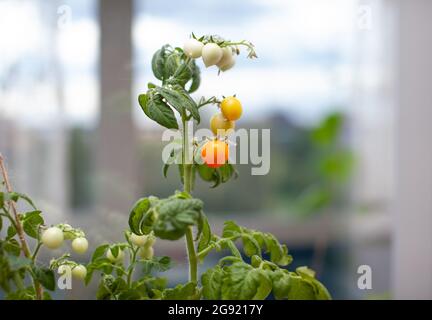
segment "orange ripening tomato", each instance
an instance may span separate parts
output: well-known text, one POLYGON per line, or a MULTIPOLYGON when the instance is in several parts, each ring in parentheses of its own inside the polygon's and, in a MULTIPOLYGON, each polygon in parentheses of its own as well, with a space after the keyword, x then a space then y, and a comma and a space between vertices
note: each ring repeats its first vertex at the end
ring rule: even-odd
POLYGON ((213 168, 217 168, 223 165, 228 161, 229 153, 229 148, 227 143, 219 140, 215 139, 204 144, 201 151, 201 155, 204 162, 207 166, 213 168))
POLYGON ((235 121, 239 119, 241 117, 242 113, 242 107, 241 102, 235 97, 231 96, 223 99, 220 105, 222 114, 223 114, 224 118, 231 121, 235 121))

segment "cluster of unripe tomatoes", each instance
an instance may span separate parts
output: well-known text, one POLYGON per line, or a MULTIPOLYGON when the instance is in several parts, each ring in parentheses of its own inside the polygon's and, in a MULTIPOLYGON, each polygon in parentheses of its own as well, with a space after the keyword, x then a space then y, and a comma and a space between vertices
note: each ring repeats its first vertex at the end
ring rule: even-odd
MULTIPOLYGON (((50 227, 43 231, 41 237, 41 243, 46 247, 53 250, 61 247, 65 240, 72 240, 71 245, 73 251, 79 254, 83 254, 87 252, 89 244, 81 230, 73 229, 69 224, 61 224, 61 225, 50 227)), ((152 259, 154 254, 153 246, 156 239, 152 234, 148 235, 137 235, 131 232, 128 236, 129 242, 138 247, 138 254, 143 259, 152 259)), ((66 273, 70 274, 74 277, 83 280, 87 274, 87 270, 85 266, 71 261, 65 261, 64 263, 58 266, 58 273, 62 275, 66 273)), ((106 253, 106 257, 112 264, 121 264, 124 259, 124 253, 122 249, 119 249, 116 257, 109 248, 106 253)))
POLYGON ((194 59, 202 57, 204 63, 207 68, 214 65, 218 67, 220 71, 225 71, 231 69, 235 64, 235 57, 238 52, 237 48, 230 46, 225 46, 221 47, 216 43, 210 42, 205 44, 197 39, 191 38, 185 42, 183 49, 186 55, 189 57, 194 59))
MULTIPOLYGON (((82 231, 73 228, 67 224, 61 224, 63 225, 55 226, 51 227, 44 230, 41 236, 41 241, 43 245, 50 249, 56 249, 60 248, 63 244, 65 240, 72 240, 71 244, 72 250, 79 254, 84 254, 88 249, 89 244, 82 231)), ((66 272, 70 272, 75 278, 82 279, 86 278, 87 271, 86 267, 83 265, 75 263, 67 263, 69 264, 60 265, 58 269, 58 273, 63 274, 66 272)))

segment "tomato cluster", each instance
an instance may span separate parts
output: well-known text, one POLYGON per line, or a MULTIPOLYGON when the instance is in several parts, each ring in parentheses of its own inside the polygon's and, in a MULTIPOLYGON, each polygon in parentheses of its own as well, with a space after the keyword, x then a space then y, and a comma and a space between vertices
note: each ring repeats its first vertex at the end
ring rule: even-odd
POLYGON ((219 68, 220 71, 226 71, 230 69, 234 66, 235 62, 235 54, 238 50, 234 47, 228 46, 220 47, 218 44, 210 42, 205 44, 198 40, 193 38, 189 38, 185 43, 183 48, 185 53, 188 57, 196 59, 197 58, 202 57, 204 63, 206 67, 209 67, 215 65, 219 68))
POLYGON ((235 121, 241 117, 242 113, 242 106, 239 100, 234 95, 223 99, 220 104, 221 112, 212 116, 210 120, 210 125, 211 131, 215 134, 216 138, 205 143, 201 151, 201 155, 206 165, 212 168, 217 168, 223 165, 228 161, 229 155, 229 148, 227 143, 218 139, 218 137, 225 137, 235 129, 235 121))

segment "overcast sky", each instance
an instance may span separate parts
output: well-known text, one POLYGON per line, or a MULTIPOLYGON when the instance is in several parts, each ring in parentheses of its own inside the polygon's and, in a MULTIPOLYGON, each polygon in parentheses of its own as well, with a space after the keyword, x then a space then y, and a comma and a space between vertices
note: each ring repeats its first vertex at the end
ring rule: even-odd
MULTIPOLYGON (((207 96, 237 94, 243 102, 248 117, 259 117, 263 111, 281 110, 306 121, 315 119, 332 106, 346 104, 351 87, 352 65, 351 58, 355 8, 355 0, 260 0, 212 0, 208 1, 190 0, 182 1, 180 6, 169 0, 153 1, 137 1, 133 26, 133 37, 135 48, 135 94, 145 90, 147 81, 152 80, 149 65, 152 53, 165 43, 181 46, 192 31, 198 34, 217 33, 229 39, 250 39, 256 46, 259 59, 250 62, 243 54, 239 59, 235 68, 218 77, 216 68, 203 69, 203 81, 199 93, 207 96)), ((29 121, 37 122, 49 120, 57 109, 53 90, 54 84, 52 79, 46 79, 51 67, 49 58, 53 51, 57 53, 65 76, 65 109, 68 121, 83 123, 93 123, 97 118, 98 109, 97 84, 98 29, 96 0, 73 0, 57 2, 69 6, 70 12, 64 13, 62 7, 44 4, 44 1, 24 1, 4 0, 0 2, 0 85, 1 111, 13 116, 24 109, 29 121), (62 28, 54 27, 54 33, 50 33, 44 19, 51 17, 50 13, 59 19, 70 13, 68 23, 62 28), (28 108, 28 97, 37 108, 28 108), (53 50, 53 37, 58 39, 53 50), (25 85, 26 95, 21 94, 25 85)), ((138 123, 147 124, 140 110, 136 108, 138 123)))

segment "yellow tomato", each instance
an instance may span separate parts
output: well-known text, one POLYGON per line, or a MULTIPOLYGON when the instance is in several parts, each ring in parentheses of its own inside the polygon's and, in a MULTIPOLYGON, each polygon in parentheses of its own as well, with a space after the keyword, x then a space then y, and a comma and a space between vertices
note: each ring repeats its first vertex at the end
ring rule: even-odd
POLYGON ((231 96, 226 98, 222 100, 221 105, 221 111, 224 117, 228 120, 233 121, 237 120, 241 117, 242 113, 242 106, 240 101, 235 97, 231 96))
POLYGON ((224 136, 231 133, 235 127, 235 123, 236 122, 225 119, 223 115, 220 113, 213 115, 211 119, 210 120, 210 127, 212 131, 215 135, 219 135, 224 136))

